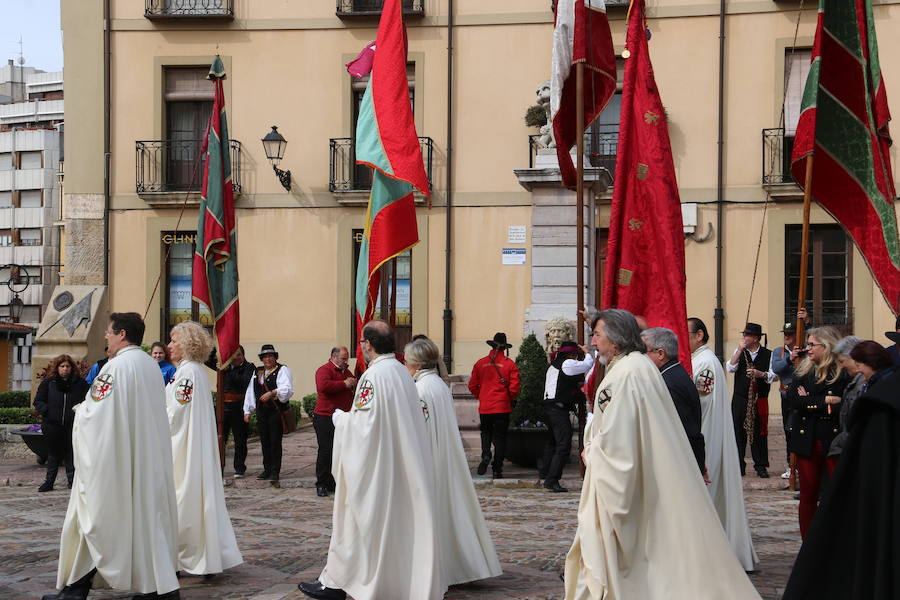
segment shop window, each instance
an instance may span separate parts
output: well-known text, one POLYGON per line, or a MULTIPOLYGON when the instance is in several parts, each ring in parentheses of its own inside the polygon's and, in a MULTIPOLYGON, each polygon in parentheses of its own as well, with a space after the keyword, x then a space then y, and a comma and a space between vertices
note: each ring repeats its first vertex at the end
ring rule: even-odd
MULTIPOLYGON (((806 304, 813 326, 833 325, 846 334, 852 331, 853 320, 851 299, 852 277, 851 242, 841 227, 837 225, 812 225, 810 231, 807 279, 806 304)), ((795 320, 800 277, 800 264, 802 237, 801 225, 787 225, 786 231, 785 274, 785 322, 795 320)))
MULTIPOLYGON (((374 314, 374 318, 383 320, 389 323, 395 332, 397 351, 402 352, 403 347, 412 339, 412 296, 411 250, 407 250, 381 267, 382 276, 374 314)), ((352 257, 353 267, 351 275, 352 282, 351 286, 353 302, 351 308, 351 356, 355 356, 357 345, 356 316, 356 277, 360 247, 363 237, 363 229, 354 229, 352 237, 352 257)))
POLYGON ((191 320, 196 321, 211 330, 213 324, 212 315, 206 307, 194 301, 192 295, 192 266, 196 235, 195 231, 185 232, 176 232, 170 231, 161 233, 161 258, 165 262, 165 281, 163 299, 163 317, 161 321, 161 340, 167 341, 172 328, 178 323, 191 320))

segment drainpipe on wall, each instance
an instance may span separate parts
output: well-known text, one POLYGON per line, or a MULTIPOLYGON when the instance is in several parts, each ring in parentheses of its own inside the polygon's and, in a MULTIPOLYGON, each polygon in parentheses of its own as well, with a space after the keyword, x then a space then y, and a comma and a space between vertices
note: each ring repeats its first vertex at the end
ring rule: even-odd
POLYGON ((447 76, 447 128, 446 135, 447 139, 446 162, 447 167, 445 251, 445 304, 443 314, 443 358, 448 373, 452 373, 452 357, 453 347, 452 332, 451 283, 452 255, 452 219, 453 197, 453 39, 454 17, 454 0, 448 0, 448 14, 447 33, 448 37, 447 76))
POLYGON ((719 31, 719 63, 718 86, 718 125, 717 158, 717 195, 716 208, 717 212, 716 247, 716 305, 714 313, 714 323, 715 353, 721 362, 724 358, 724 312, 722 304, 723 292, 722 272, 723 246, 723 224, 724 218, 723 211, 724 189, 724 87, 725 65, 725 20, 726 0, 720 0, 719 31))
POLYGON ((110 0, 104 0, 103 12, 104 30, 103 47, 104 75, 104 142, 104 228, 103 243, 104 261, 103 284, 109 286, 110 227, 109 223, 110 207, 110 163, 111 129, 111 47, 110 0))

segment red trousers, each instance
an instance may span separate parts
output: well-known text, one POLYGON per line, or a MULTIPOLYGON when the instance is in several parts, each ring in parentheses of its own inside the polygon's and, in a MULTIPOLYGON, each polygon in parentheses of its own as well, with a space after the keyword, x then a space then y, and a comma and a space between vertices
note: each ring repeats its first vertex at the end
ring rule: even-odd
POLYGON ((803 456, 797 455, 796 461, 800 485, 799 522, 801 535, 804 539, 812 522, 816 509, 821 487, 823 466, 829 478, 833 473, 837 462, 837 457, 826 457, 826 450, 821 441, 815 440, 811 456, 803 456))

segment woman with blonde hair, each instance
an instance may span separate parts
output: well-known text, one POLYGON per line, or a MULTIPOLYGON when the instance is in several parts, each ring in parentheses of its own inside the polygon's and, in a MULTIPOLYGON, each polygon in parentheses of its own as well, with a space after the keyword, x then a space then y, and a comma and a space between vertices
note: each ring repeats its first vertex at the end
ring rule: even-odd
POLYGON ((46 478, 38 491, 45 492, 53 490, 60 462, 64 460, 69 489, 72 485, 75 471, 72 442, 72 431, 74 420, 74 406, 85 399, 89 386, 82 378, 74 359, 65 353, 53 359, 47 369, 47 375, 38 388, 33 405, 41 416, 43 438, 47 441, 48 452, 46 478))
POLYGON ((440 376, 437 368, 440 357, 438 347, 429 338, 419 338, 407 344, 404 349, 405 364, 415 382, 432 451, 431 467, 434 479, 435 501, 434 514, 439 518, 437 539, 440 540, 443 584, 447 586, 501 575, 502 571, 473 486, 460 436, 451 392, 440 376))
POLYGON ((225 504, 212 397, 207 373, 203 363, 210 354, 213 344, 210 334, 197 322, 178 323, 171 331, 171 340, 168 346, 169 355, 178 367, 171 381, 166 387, 166 400, 170 427, 179 530, 178 549, 178 569, 196 575, 209 575, 218 573, 243 562, 225 504))
POLYGON ((787 392, 787 403, 790 410, 796 411, 798 420, 789 439, 788 450, 796 454, 798 471, 801 481, 799 519, 801 536, 805 537, 814 516, 822 482, 821 475, 824 466, 829 478, 834 470, 838 457, 827 457, 830 446, 839 431, 839 405, 850 378, 848 374, 842 367, 835 350, 841 339, 840 333, 832 327, 811 328, 807 333, 806 353, 795 373, 795 377, 787 392))

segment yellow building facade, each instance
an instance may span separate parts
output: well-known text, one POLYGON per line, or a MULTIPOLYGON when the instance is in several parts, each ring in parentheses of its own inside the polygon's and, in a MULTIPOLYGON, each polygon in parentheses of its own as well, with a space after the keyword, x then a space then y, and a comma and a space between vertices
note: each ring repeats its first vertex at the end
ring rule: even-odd
MULTIPOLYGON (((377 17, 365 15, 374 0, 305 0, 299 3, 240 0, 94 0, 62 3, 66 78, 66 283, 108 283, 111 308, 147 313, 147 343, 164 335, 174 319, 203 316, 189 300, 189 257, 197 216, 195 141, 202 133, 212 91, 202 77, 217 53, 226 65, 226 105, 230 137, 241 145, 233 161, 240 183, 237 210, 242 342, 252 358, 262 343, 273 343, 293 371, 298 393, 314 392, 313 375, 333 345, 351 345, 355 237, 365 218, 365 175, 351 165, 355 107, 359 91, 343 66, 376 37, 377 17), (294 182, 287 192, 273 173, 259 141, 274 124, 289 142, 279 168, 290 169, 294 182)), ((567 237, 566 220, 535 222, 536 190, 522 182, 521 172, 533 165, 528 136, 539 133, 524 123, 525 110, 535 103, 535 89, 549 77, 553 15, 548 0, 455 0, 451 28, 447 0, 404 0, 409 38, 409 73, 417 130, 430 152, 433 199, 418 205, 419 244, 396 265, 396 285, 388 280, 383 293, 406 334, 423 333, 444 345, 448 196, 452 196, 450 282, 452 372, 466 373, 496 331, 504 331, 518 345, 535 304, 548 300, 574 308, 575 241, 545 242, 548 235, 567 237), (448 39, 452 30, 452 72, 448 79, 448 39)), ((717 194, 720 3, 664 0, 648 6, 652 61, 669 122, 681 198, 696 223, 686 241, 688 312, 715 327, 717 244, 721 243, 723 345, 729 354, 747 318, 763 324, 773 346, 779 342, 791 285, 791 251, 801 217, 800 189, 782 175, 784 134, 762 131, 779 127, 785 90, 792 99, 798 52, 809 51, 814 33, 816 6, 810 5, 798 16, 798 2, 727 1, 725 20, 723 194, 717 194)), ((879 341, 894 320, 859 255, 828 216, 814 208, 813 315, 879 341)), ((603 240, 608 223, 610 190, 596 184, 589 203, 587 298, 593 302, 602 274, 603 240)), ((889 33, 900 21, 900 4, 884 1, 874 8, 889 99, 900 98, 900 64, 893 64, 900 41, 889 33)), ((608 7, 617 52, 623 50, 626 6, 608 7)), ((608 113, 598 134, 615 132, 616 116, 608 113)), ((594 148, 598 165, 614 153, 614 147, 594 148)), ((575 199, 549 181, 550 197, 575 199)), ((575 209, 561 200, 559 215, 575 209)))

